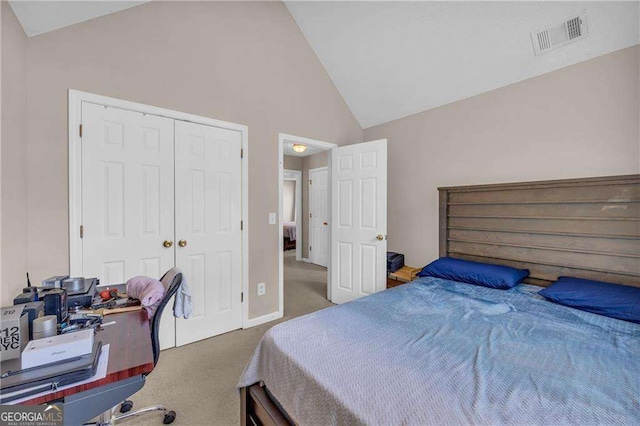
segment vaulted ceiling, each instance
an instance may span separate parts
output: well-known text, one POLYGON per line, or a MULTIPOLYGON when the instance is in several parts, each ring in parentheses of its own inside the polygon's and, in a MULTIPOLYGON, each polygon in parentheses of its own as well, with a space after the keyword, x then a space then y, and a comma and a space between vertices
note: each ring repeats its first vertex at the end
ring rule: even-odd
MULTIPOLYGON (((331 1, 314 2, 301 1, 284 3, 362 127, 367 128, 476 95, 640 43, 640 1, 565 2, 469 2, 447 1, 421 2, 348 2, 331 1), (581 13, 586 13, 588 36, 564 47, 538 55, 534 54, 531 33, 581 13)), ((28 36, 33 36, 139 5, 146 1, 10 1, 11 5, 28 36)))
POLYGON ((362 127, 366 128, 473 96, 639 43, 639 2, 517 2, 334 2, 285 2, 288 8, 320 60, 362 127), (538 56, 534 54, 531 33, 577 14, 586 10, 589 35, 584 39, 538 56))
POLYGON ((16 16, 20 22, 27 36, 31 37, 99 17, 137 6, 151 0, 135 1, 59 1, 55 0, 41 1, 31 1, 19 0, 9 2, 16 16))

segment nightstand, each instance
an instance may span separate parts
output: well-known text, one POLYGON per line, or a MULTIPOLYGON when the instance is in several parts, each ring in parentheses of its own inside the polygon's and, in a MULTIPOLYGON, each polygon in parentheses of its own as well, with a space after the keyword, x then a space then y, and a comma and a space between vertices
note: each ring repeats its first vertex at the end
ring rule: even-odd
POLYGON ((422 268, 416 268, 405 266, 396 271, 390 274, 387 279, 387 288, 392 288, 410 281, 414 280, 417 276, 421 269, 422 268))
POLYGON ((398 280, 388 277, 387 280, 387 289, 395 287, 406 283, 407 282, 398 280))

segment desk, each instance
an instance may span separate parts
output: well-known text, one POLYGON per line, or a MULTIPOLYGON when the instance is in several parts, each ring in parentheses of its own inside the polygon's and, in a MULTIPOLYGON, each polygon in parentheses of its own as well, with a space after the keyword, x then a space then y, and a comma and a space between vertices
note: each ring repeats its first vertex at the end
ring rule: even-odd
POLYGON ((23 402, 22 404, 38 404, 60 402, 65 406, 64 420, 66 424, 75 425, 84 423, 115 406, 144 386, 145 377, 154 368, 150 329, 145 309, 139 311, 116 314, 105 316, 105 322, 116 321, 114 325, 108 326, 96 333, 95 338, 110 346, 107 373, 105 378, 92 382, 80 385, 23 402))

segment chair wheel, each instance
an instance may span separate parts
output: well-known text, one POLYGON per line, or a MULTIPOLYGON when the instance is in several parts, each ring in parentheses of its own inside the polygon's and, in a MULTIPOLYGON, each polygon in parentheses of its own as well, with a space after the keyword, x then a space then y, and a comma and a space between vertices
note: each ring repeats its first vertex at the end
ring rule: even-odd
POLYGON ((125 400, 125 401, 121 403, 120 410, 121 413, 125 413, 131 410, 133 406, 133 402, 129 400, 125 400))
POLYGON ((165 424, 169 424, 173 423, 176 417, 176 415, 175 411, 168 411, 164 416, 163 423, 165 424))

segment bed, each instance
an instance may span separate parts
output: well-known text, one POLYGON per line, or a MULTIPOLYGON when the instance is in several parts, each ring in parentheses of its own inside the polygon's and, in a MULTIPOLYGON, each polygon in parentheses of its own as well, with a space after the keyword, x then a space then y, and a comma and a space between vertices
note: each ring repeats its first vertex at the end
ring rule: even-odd
POLYGON ((297 233, 296 222, 283 222, 283 248, 286 252, 286 250, 291 250, 296 248, 297 233))
POLYGON ((640 175, 450 188, 440 188, 440 255, 530 268, 528 283, 503 291, 429 277, 355 301, 297 318, 272 328, 262 339, 240 381, 243 423, 281 424, 640 424, 640 325, 569 308, 547 301, 536 292, 562 274, 640 286, 640 175))

